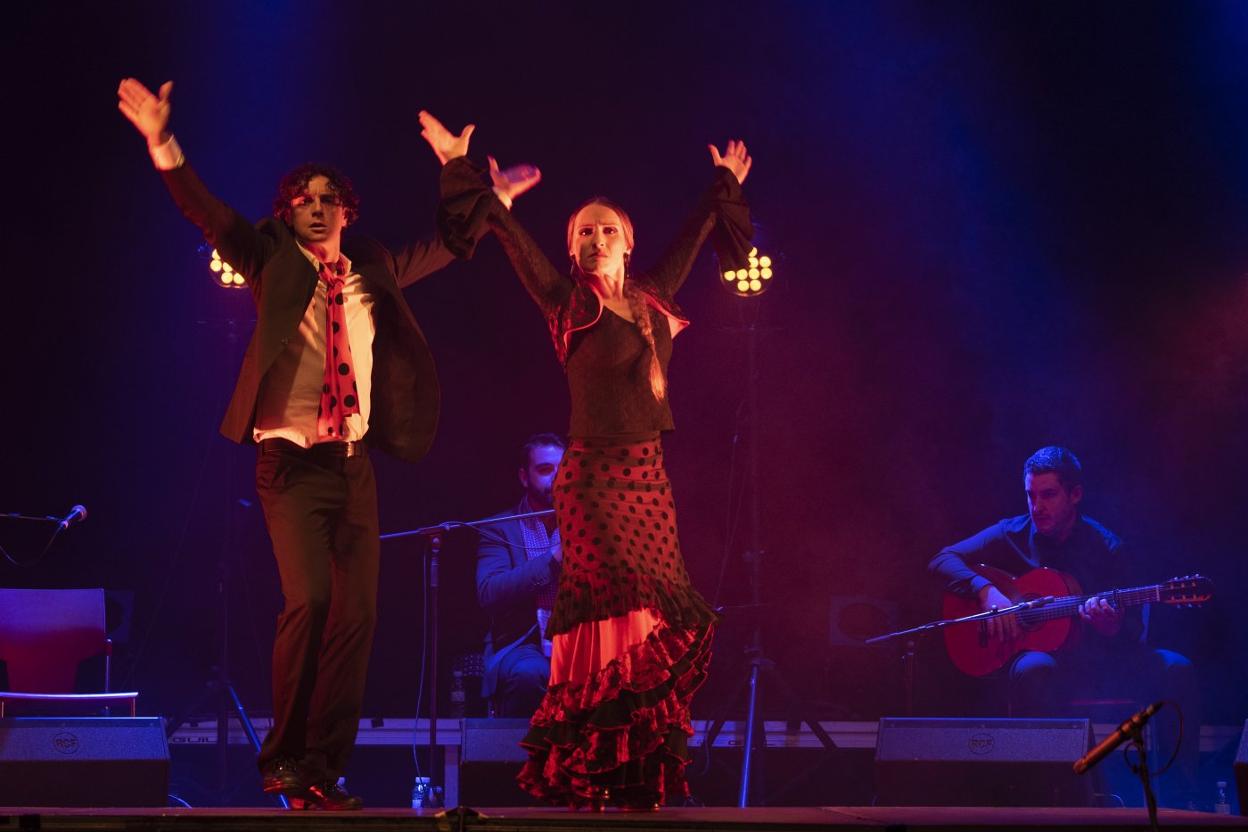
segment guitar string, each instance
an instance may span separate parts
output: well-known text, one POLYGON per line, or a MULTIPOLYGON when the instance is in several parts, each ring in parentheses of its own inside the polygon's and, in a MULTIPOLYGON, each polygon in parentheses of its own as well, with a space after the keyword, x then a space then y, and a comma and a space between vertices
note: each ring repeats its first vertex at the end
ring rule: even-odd
POLYGON ((1090 598, 1101 597, 1124 603, 1129 606, 1153 602, 1159 602, 1161 598, 1160 587, 1139 587, 1104 593, 1096 593, 1084 596, 1067 596, 1059 598, 1041 607, 1020 611, 1019 616, 1024 623, 1039 623, 1066 617, 1076 613, 1078 609, 1090 598))

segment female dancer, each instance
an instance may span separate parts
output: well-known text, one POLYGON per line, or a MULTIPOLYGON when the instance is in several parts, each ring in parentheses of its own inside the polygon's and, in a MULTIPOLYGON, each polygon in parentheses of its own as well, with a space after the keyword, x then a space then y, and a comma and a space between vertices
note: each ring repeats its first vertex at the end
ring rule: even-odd
MULTIPOLYGON (((688 322, 671 298, 689 273, 700 247, 711 233, 732 262, 742 262, 751 230, 741 187, 752 165, 743 142, 729 142, 725 154, 710 146, 716 177, 681 233, 653 269, 637 276, 630 271, 635 239, 632 221, 621 207, 599 196, 587 201, 569 217, 567 232, 570 276, 553 266, 503 205, 511 194, 533 185, 535 172, 521 180, 501 172, 490 159, 491 182, 465 158, 453 159, 444 167, 440 225, 445 243, 463 257, 469 255, 487 228, 495 232, 523 283, 544 314, 569 381, 572 406, 569 444, 553 490, 564 557, 549 634, 553 641, 550 686, 523 741, 530 758, 519 776, 520 785, 536 797, 577 808, 657 809, 662 802, 689 794, 684 777, 692 695, 705 678, 715 615, 689 580, 679 547, 672 491, 664 469, 660 433, 673 429, 666 379, 673 338, 688 322)), ((454 138, 428 114, 421 114, 426 137, 435 148, 454 138)))

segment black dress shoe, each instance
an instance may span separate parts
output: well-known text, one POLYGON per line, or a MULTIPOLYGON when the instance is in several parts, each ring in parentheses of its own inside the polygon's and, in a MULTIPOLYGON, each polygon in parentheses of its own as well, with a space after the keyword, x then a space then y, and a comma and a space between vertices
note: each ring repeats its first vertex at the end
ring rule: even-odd
POLYGON ((302 796, 307 789, 305 777, 297 761, 290 758, 277 758, 265 765, 261 770, 262 778, 262 788, 265 793, 281 793, 289 796, 294 795, 302 796))
POLYGON ((344 811, 359 810, 363 808, 363 800, 358 796, 349 794, 336 780, 326 780, 308 785, 306 803, 302 808, 332 811, 344 811))

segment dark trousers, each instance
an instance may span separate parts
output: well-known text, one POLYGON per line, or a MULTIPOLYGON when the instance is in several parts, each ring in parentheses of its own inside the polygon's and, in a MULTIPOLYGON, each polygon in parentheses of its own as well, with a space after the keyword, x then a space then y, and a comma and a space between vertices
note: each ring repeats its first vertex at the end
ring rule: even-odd
POLYGON ((379 536, 376 489, 372 465, 367 455, 345 458, 291 449, 261 451, 257 462, 256 481, 278 568, 285 605, 277 621, 272 670, 274 721, 258 756, 261 768, 279 756, 301 761, 315 775, 333 779, 341 774, 356 739, 375 624, 379 560, 379 536))
POLYGON ((539 644, 527 642, 519 645, 506 653, 499 661, 498 682, 494 696, 498 717, 531 718, 547 689, 550 673, 550 661, 539 644))

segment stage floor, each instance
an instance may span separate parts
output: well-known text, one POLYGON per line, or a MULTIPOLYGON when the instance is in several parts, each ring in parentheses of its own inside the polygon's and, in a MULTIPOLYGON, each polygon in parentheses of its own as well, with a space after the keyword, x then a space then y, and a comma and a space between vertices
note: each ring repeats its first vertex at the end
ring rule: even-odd
MULTIPOLYGON (((704 808, 668 808, 656 813, 639 814, 610 811, 600 814, 554 810, 498 808, 479 814, 463 809, 450 811, 387 809, 348 813, 288 812, 280 810, 194 809, 102 809, 0 808, 0 829, 33 832, 40 830, 115 830, 228 832, 254 829, 277 830, 435 830, 439 832, 587 832, 591 830, 645 830, 649 832, 753 832, 828 829, 900 832, 1017 829, 1039 832, 1046 830, 1094 829, 1103 831, 1148 829, 1148 814, 1142 809, 935 807, 814 807, 738 808, 708 807, 704 808)), ((1160 810, 1158 826, 1170 830, 1248 829, 1248 818, 1190 811, 1160 810)))

